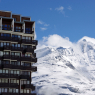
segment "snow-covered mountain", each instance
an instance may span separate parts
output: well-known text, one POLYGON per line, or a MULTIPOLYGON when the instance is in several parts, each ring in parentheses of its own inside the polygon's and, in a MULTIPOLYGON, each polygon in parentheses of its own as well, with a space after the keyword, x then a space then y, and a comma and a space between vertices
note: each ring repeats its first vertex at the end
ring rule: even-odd
POLYGON ((37 66, 37 72, 33 73, 32 76, 32 83, 35 84, 36 88, 36 91, 37 95, 95 95, 95 40, 94 38, 84 37, 83 38, 79 40, 79 41, 68 48, 63 48, 66 46, 54 47, 46 47, 39 49, 38 48, 35 52, 37 53, 38 62, 33 65, 37 66))

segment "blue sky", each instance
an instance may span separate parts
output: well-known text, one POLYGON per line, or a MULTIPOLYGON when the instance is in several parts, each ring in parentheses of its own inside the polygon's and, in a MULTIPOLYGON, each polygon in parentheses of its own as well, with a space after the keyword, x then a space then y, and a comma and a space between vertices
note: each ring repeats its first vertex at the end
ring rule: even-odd
POLYGON ((82 37, 86 36, 90 37, 95 38, 95 4, 95 0, 0 0, 0 10, 11 11, 16 14, 21 14, 23 16, 30 16, 32 20, 36 22, 36 30, 37 40, 41 40, 42 38, 42 37, 50 35, 57 34, 63 37, 67 37, 71 40, 69 41, 75 42, 82 38, 82 37))

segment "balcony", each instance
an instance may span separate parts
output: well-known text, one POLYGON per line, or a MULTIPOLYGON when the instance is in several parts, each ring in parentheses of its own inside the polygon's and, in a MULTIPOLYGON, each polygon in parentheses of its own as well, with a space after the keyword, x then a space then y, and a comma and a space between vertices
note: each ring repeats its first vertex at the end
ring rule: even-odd
POLYGON ((0 73, 0 78, 9 78, 9 74, 7 73, 0 73))
POLYGON ((32 66, 32 70, 33 72, 37 71, 37 67, 36 66, 32 66))
POLYGON ((4 45, 3 48, 3 50, 11 50, 11 47, 6 45, 4 45))
POLYGON ((11 68, 11 64, 1 64, 0 67, 1 69, 6 68, 11 68))
POLYGON ((29 52, 34 53, 34 49, 32 48, 25 48, 23 51, 24 53, 29 52))
POLYGON ((29 31, 25 30, 25 33, 28 34, 33 34, 35 32, 33 31, 29 31))
POLYGON ((12 28, 10 27, 6 27, 2 26, 2 30, 5 30, 12 31, 12 28))
POLYGON ((28 75, 20 75, 19 77, 20 79, 24 79, 31 80, 31 77, 28 75))
POLYGON ((11 39, 13 40, 10 41, 21 43, 21 39, 16 37, 12 37, 11 39))
POLYGON ((33 53, 33 57, 35 58, 36 57, 36 53, 33 53))
POLYGON ((32 44, 37 45, 38 45, 38 41, 36 40, 32 40, 32 44))
POLYGON ((32 40, 22 39, 22 43, 28 44, 32 44, 32 40))
POLYGON ((14 78, 19 79, 19 75, 17 74, 9 74, 9 78, 14 78))
POLYGON ((18 29, 14 28, 14 32, 23 32, 23 29, 18 29))
POLYGON ((24 49, 21 47, 11 47, 11 51, 22 51, 24 49))
POLYGON ((37 58, 33 58, 29 56, 30 57, 26 56, 28 57, 24 56, 22 58, 21 56, 21 61, 26 61, 37 62, 37 58))
POLYGON ((4 55, 3 54, 2 59, 11 59, 10 55, 4 55))
POLYGON ((15 56, 17 55, 13 56, 15 55, 11 55, 11 60, 18 60, 19 61, 20 60, 20 56, 15 56))
POLYGON ((0 73, 0 78, 14 78, 19 79, 19 75, 18 74, 14 74, 4 73, 0 73))
POLYGON ((20 93, 20 95, 38 95, 35 93, 20 93))
POLYGON ((32 46, 35 51, 36 47, 37 46, 32 46))
POLYGON ((19 95, 19 93, 13 93, 7 92, 3 92, 1 93, 0 94, 1 95, 19 95))
POLYGON ((26 87, 26 89, 31 88, 33 92, 35 90, 35 86, 32 85, 34 84, 23 84, 22 86, 21 84, 21 89, 25 89, 26 87))
POLYGON ((7 87, 14 88, 18 88, 18 84, 16 83, 0 83, 0 87, 7 87))
POLYGON ((0 47, 1 52, 2 51, 5 50, 11 50, 10 46, 4 45, 6 46, 0 47))
POLYGON ((1 36, 0 35, 0 40, 7 41, 11 41, 11 37, 1 36))

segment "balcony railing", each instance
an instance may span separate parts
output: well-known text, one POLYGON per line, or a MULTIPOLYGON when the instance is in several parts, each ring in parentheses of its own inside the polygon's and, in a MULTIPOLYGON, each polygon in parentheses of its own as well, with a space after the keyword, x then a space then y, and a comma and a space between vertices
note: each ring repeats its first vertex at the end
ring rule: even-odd
POLYGON ((1 36, 0 35, 0 40, 7 41, 11 41, 11 37, 1 36))
POLYGON ((15 29, 14 27, 14 32, 23 32, 23 29, 15 29))
POLYGON ((25 48, 23 51, 24 53, 29 52, 34 53, 34 49, 32 48, 25 48))
POLYGON ((18 88, 18 84, 16 83, 0 83, 0 87, 7 87, 14 88, 18 88))
POLYGON ((11 47, 7 45, 4 45, 3 48, 3 50, 11 50, 11 47))
POLYGON ((11 56, 9 55, 4 55, 3 54, 2 59, 11 59, 11 56))
POLYGON ((20 95, 38 95, 35 93, 20 93, 20 95))
POLYGON ((17 55, 13 56, 15 55, 11 55, 11 60, 20 60, 20 56, 15 56, 17 55))
POLYGON ((19 79, 19 75, 17 74, 4 73, 0 73, 0 78, 14 78, 19 79))
POLYGON ((32 44, 32 40, 22 39, 22 43, 31 44, 32 44))
POLYGON ((21 43, 21 39, 16 37, 12 37, 11 40, 11 41, 21 43))
POLYGON ((25 33, 28 34, 33 34, 35 32, 33 31, 29 31, 25 30, 25 33))
POLYGON ((35 90, 35 86, 32 85, 34 84, 23 84, 22 86, 21 84, 21 89, 30 88, 31 88, 33 92, 35 90))
POLYGON ((21 59, 21 61, 26 61, 37 62, 37 58, 33 58, 29 56, 30 57, 26 56, 28 57, 24 56, 22 56, 21 59))
POLYGON ((15 93, 5 92, 1 92, 0 95, 21 95, 19 93, 15 93))
POLYGON ((12 47, 11 45, 11 51, 22 51, 24 49, 21 47, 12 47))
POLYGON ((32 40, 32 44, 37 45, 38 45, 38 41, 36 40, 32 40))
POLYGON ((33 72, 37 71, 37 67, 36 66, 32 66, 32 71, 35 71, 33 72))
POLYGON ((24 79, 31 80, 31 77, 28 75, 20 75, 19 77, 20 79, 24 79))
POLYGON ((6 27, 2 26, 2 30, 5 30, 12 31, 12 28, 10 27, 6 27))

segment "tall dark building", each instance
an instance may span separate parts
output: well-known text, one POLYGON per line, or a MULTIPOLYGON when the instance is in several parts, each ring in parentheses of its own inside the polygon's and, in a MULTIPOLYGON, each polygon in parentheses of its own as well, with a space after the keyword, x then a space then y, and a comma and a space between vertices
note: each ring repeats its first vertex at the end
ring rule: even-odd
POLYGON ((31 21, 31 18, 29 17, 20 17, 22 16, 15 14, 10 13, 12 12, 6 11, 0 11, 0 95, 37 95, 32 93, 31 92, 35 90, 35 86, 32 84, 31 85, 32 77, 32 72, 33 72, 37 71, 37 67, 33 66, 32 65, 32 64, 37 62, 36 53, 34 53, 35 48, 36 50, 36 45, 38 44, 37 40, 33 40, 35 39, 35 21, 31 21))

